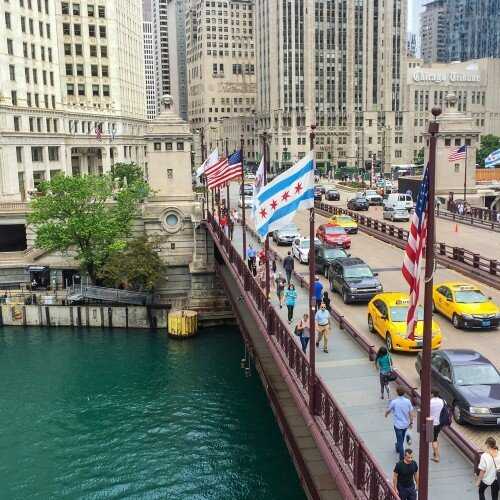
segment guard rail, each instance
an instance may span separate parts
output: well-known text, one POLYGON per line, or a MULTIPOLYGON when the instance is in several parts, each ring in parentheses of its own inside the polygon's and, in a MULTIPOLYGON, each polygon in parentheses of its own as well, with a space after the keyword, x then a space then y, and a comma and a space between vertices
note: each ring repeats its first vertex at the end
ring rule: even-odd
MULTIPOLYGON (((452 246, 438 241, 436 245, 436 259, 438 263, 484 283, 500 290, 500 263, 497 259, 489 258, 463 248, 452 246)), ((314 205, 319 213, 326 216, 343 214, 350 215, 358 224, 360 229, 376 238, 401 248, 405 248, 409 232, 404 229, 377 219, 366 216, 347 209, 318 202, 314 205)))
POLYGON ((315 376, 315 397, 316 405, 314 416, 322 433, 322 437, 327 444, 332 455, 345 476, 356 491, 354 498, 370 500, 397 500, 397 494, 372 455, 323 381, 310 371, 309 361, 293 338, 292 333, 272 306, 241 256, 224 233, 214 217, 208 212, 206 225, 212 235, 219 243, 232 267, 233 271, 242 282, 248 296, 254 303, 267 326, 267 333, 279 349, 285 368, 297 385, 305 402, 309 401, 308 390, 310 377, 315 376))
POLYGON ((437 209, 435 213, 437 217, 478 227, 494 231, 500 232, 500 223, 495 221, 496 219, 483 218, 479 218, 474 215, 474 213, 466 214, 461 215, 455 212, 448 211, 442 210, 437 209))

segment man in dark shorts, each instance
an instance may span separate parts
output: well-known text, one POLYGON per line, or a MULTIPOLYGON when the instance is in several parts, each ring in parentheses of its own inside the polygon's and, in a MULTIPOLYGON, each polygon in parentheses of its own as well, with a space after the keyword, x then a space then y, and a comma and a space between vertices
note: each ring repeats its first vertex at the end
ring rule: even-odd
POLYGON ((418 465, 413 459, 413 451, 409 448, 405 450, 404 458, 395 465, 393 476, 393 483, 394 487, 398 492, 400 500, 417 500, 418 478, 418 465))

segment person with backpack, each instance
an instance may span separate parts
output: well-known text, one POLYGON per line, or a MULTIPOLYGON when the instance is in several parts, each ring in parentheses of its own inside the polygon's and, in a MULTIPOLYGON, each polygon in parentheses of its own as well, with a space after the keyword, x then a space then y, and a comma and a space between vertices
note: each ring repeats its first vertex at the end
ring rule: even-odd
POLYGON ((500 456, 496 442, 496 440, 492 437, 488 437, 485 442, 486 450, 481 456, 478 468, 479 470, 478 478, 476 483, 478 487, 479 500, 485 500, 485 491, 489 488, 491 488, 491 496, 492 500, 498 500, 499 490, 500 460, 500 456))
POLYGON ((324 303, 328 312, 331 313, 331 300, 327 291, 324 291, 323 294, 322 302, 324 303))
POLYGON ((293 284, 289 284, 287 289, 285 293, 285 301, 288 311, 288 322, 291 323, 293 319, 293 315, 295 304, 296 306, 297 294, 297 290, 296 292, 295 287, 293 284))
POLYGON ((276 289, 276 293, 278 298, 280 310, 281 308, 282 310, 283 304, 284 293, 286 281, 285 280, 280 272, 278 272, 275 279, 276 289))
POLYGON ((392 359, 386 347, 382 345, 378 351, 375 360, 375 364, 379 372, 380 385, 381 393, 381 399, 384 400, 384 392, 388 392, 387 393, 388 400, 390 397, 389 382, 392 374, 393 368, 392 363, 392 359))
POLYGON ((440 461, 440 455, 438 438, 439 434, 443 427, 451 424, 449 410, 444 400, 440 396, 438 389, 433 389, 431 393, 432 395, 430 402, 430 416, 433 420, 434 427, 432 444, 433 454, 432 460, 437 463, 440 461))

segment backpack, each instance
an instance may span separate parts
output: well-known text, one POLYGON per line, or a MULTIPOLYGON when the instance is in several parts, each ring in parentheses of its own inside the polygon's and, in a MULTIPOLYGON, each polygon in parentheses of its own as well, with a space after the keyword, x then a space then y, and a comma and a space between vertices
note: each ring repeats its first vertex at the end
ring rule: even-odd
POLYGON ((439 418, 439 425, 442 427, 450 426, 452 422, 452 416, 451 411, 449 407, 446 402, 446 401, 443 400, 443 407, 441 410, 439 418))

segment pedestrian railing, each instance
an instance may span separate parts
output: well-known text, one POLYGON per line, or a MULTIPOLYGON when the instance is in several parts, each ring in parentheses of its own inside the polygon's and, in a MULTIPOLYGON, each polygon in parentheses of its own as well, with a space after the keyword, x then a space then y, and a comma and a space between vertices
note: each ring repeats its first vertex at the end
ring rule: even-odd
MULTIPOLYGON (((452 246, 441 242, 436 242, 436 260, 445 266, 453 268, 464 274, 468 275, 500 290, 500 262, 496 259, 484 257, 478 253, 459 247, 452 246)), ((361 227, 366 232, 377 238, 395 245, 401 248, 405 248, 409 233, 407 230, 374 218, 366 216, 350 210, 335 206, 323 203, 316 203, 315 207, 326 215, 336 215, 343 214, 350 215, 361 227)))
MULTIPOLYGON (((370 500, 396 500, 398 496, 382 470, 321 378, 311 372, 309 361, 293 338, 293 334, 272 306, 240 254, 234 247, 212 215, 208 212, 206 225, 220 249, 224 251, 235 275, 239 279, 248 295, 255 305, 267 327, 267 333, 278 349, 282 362, 298 388, 304 402, 309 403, 309 395, 308 390, 310 377, 314 377, 315 401, 314 417, 321 432, 322 437, 330 452, 355 494, 354 498, 370 500)), ((369 347, 374 353, 374 346, 369 347)))
POLYGON ((136 305, 147 305, 151 304, 152 300, 151 294, 142 292, 136 292, 118 289, 80 284, 82 285, 73 285, 67 289, 67 300, 70 302, 75 302, 86 299, 98 300, 105 302, 112 302, 136 305))
POLYGON ((494 218, 491 218, 491 215, 483 217, 478 217, 477 215, 483 213, 478 211, 473 211, 473 208, 470 213, 466 214, 460 214, 456 212, 444 210, 436 209, 436 216, 440 218, 462 223, 494 231, 500 231, 500 223, 496 221, 496 213, 494 218))

